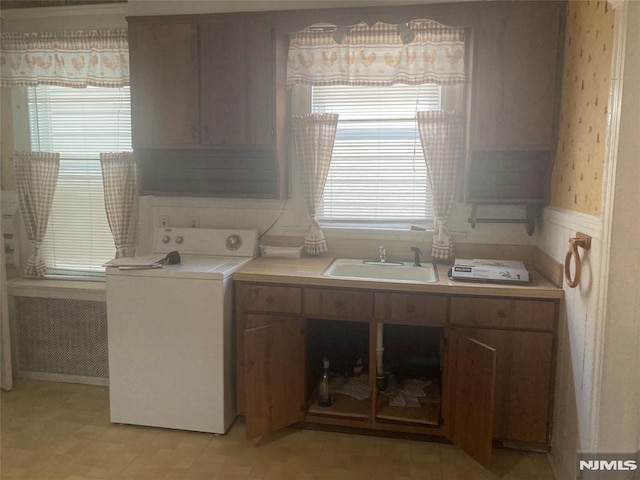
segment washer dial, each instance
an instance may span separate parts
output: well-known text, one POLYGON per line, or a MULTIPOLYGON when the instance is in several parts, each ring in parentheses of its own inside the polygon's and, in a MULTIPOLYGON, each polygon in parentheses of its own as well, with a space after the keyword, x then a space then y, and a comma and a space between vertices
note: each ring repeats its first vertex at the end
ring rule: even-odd
POLYGON ((242 240, 240 236, 236 234, 231 234, 233 235, 228 236, 226 240, 225 244, 228 250, 234 251, 239 249, 240 248, 242 244, 242 240))

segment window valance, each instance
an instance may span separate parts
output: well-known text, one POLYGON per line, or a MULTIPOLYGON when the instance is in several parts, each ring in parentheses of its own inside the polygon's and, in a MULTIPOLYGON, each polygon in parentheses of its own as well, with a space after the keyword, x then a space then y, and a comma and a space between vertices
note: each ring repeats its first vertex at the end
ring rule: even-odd
POLYGON ((465 83, 465 33, 464 28, 446 26, 430 20, 414 20, 406 24, 394 25, 379 22, 371 26, 362 23, 347 27, 340 27, 325 25, 314 25, 291 35, 288 55, 287 88, 300 84, 313 85, 387 86, 399 83, 414 85, 429 83, 444 85, 465 83))
POLYGON ((81 88, 89 86, 108 87, 120 87, 129 85, 129 58, 127 29, 100 30, 32 33, 3 33, 1 39, 0 66, 0 87, 50 85, 81 88))

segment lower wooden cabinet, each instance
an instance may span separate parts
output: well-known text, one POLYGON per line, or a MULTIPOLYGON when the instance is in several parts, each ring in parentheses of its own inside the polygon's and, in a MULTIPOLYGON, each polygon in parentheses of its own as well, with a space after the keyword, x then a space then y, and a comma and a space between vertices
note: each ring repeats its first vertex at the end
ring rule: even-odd
POLYGON ((254 437, 301 421, 372 430, 402 432, 445 436, 485 466, 489 466, 493 440, 548 445, 551 425, 556 310, 556 301, 476 298, 406 292, 379 292, 362 289, 344 289, 237 282, 238 411, 246 415, 247 437, 254 437), (324 356, 330 358, 333 373, 344 385, 334 391, 334 403, 330 408, 317 405, 317 392, 324 356), (407 389, 423 389, 404 403, 398 392, 407 389), (351 388, 349 396, 340 392, 351 388))

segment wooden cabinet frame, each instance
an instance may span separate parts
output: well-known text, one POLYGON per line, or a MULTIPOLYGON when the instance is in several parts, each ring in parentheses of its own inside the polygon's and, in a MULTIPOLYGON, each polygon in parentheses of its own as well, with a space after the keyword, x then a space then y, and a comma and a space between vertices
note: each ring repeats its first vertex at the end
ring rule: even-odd
POLYGON ((238 374, 238 411, 246 415, 248 437, 254 437, 302 421, 349 427, 444 436, 485 466, 490 465, 492 440, 527 442, 538 445, 548 444, 551 424, 553 377, 558 307, 556 300, 542 300, 463 296, 305 286, 237 282, 238 374), (440 426, 431 426, 377 418, 377 394, 375 382, 377 328, 378 324, 416 326, 439 330, 443 336, 440 426), (306 324, 311 321, 345 321, 369 324, 369 392, 370 406, 368 416, 341 417, 314 409, 307 411, 310 392, 307 388, 305 346, 306 324))

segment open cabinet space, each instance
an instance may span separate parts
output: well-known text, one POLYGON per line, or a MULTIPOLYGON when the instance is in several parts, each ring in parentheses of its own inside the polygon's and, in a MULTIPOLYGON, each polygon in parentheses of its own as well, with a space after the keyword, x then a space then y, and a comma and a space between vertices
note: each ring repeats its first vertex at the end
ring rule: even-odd
POLYGON ((386 424, 404 423, 409 425, 439 427, 441 418, 441 393, 443 332, 441 328, 424 327, 411 325, 377 324, 376 335, 376 388, 377 392, 376 411, 376 426, 382 426, 386 424))
POLYGON ((359 422, 369 422, 371 409, 371 394, 369 368, 369 323, 337 320, 326 320, 308 319, 306 328, 307 376, 307 389, 310 393, 307 404, 307 420, 314 421, 312 417, 316 415, 347 419, 359 422), (330 405, 322 406, 319 400, 319 388, 323 374, 323 365, 326 360, 328 365, 330 405))

